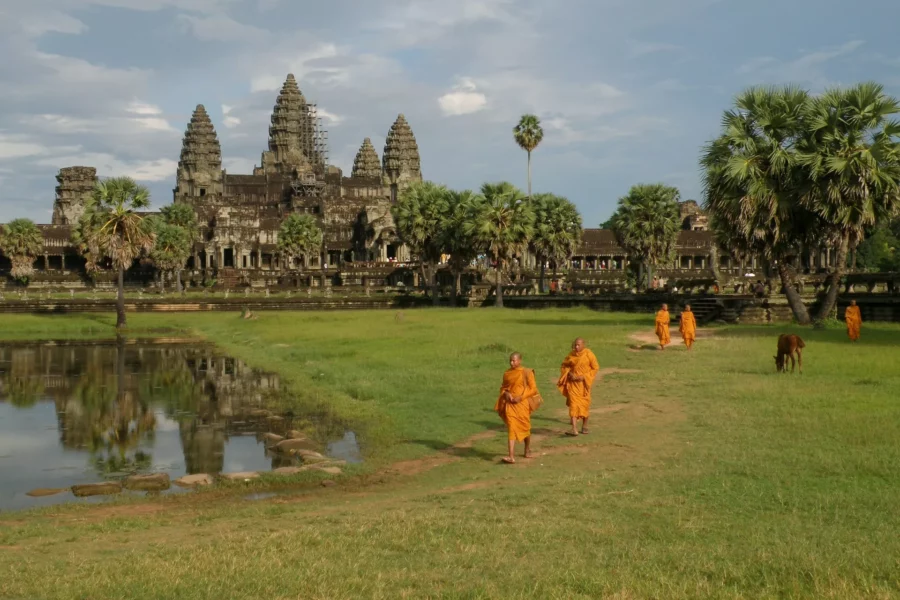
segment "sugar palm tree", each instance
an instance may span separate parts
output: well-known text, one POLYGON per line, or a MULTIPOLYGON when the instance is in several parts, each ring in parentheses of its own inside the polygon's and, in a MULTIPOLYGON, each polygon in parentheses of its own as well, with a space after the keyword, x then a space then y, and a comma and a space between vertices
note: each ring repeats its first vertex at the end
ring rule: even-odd
POLYGON ((480 241, 480 245, 492 256, 496 269, 496 306, 503 307, 502 284, 502 276, 511 260, 521 255, 526 248, 534 232, 534 210, 519 189, 507 182, 483 184, 481 191, 484 200, 469 227, 474 237, 480 241))
POLYGON ((803 246, 811 244, 823 231, 815 214, 803 206, 801 199, 810 193, 811 185, 798 150, 805 137, 804 118, 809 106, 809 96, 805 91, 790 87, 778 88, 751 88, 737 96, 734 109, 724 112, 721 135, 706 146, 701 162, 704 173, 704 206, 710 212, 713 229, 723 246, 734 248, 746 255, 760 256, 776 267, 789 304, 798 323, 807 325, 811 318, 795 287, 791 265, 803 246))
POLYGON ((528 196, 531 197, 532 193, 531 154, 534 149, 539 145, 543 138, 543 130, 538 117, 532 114, 526 114, 521 117, 519 122, 513 130, 515 140, 518 145, 527 152, 527 174, 528 196))
MULTIPOLYGON (((152 226, 156 238, 150 253, 150 257, 162 275, 169 273, 175 274, 177 292, 181 292, 182 288, 180 274, 193 249, 193 241, 187 229, 181 226, 169 223, 162 219, 154 219, 152 226)), ((161 277, 160 281, 163 288, 165 278, 161 277)))
POLYGON ((436 272, 443 251, 444 229, 449 212, 449 191, 445 186, 426 181, 414 183, 401 193, 396 204, 391 209, 398 236, 409 248, 411 253, 419 259, 423 277, 429 286, 433 304, 437 305, 439 300, 437 291, 436 272))
POLYGON ((580 244, 582 236, 582 219, 575 205, 565 198, 551 194, 537 194, 532 199, 532 204, 535 215, 534 233, 530 244, 533 252, 540 263, 539 287, 543 292, 546 261, 552 261, 554 276, 559 265, 571 259, 580 244))
POLYGON ((900 111, 900 101, 884 93, 884 87, 875 83, 861 83, 850 88, 828 90, 822 95, 810 100, 806 121, 809 134, 801 148, 801 163, 809 169, 809 176, 813 184, 805 200, 806 205, 819 216, 837 242, 835 266, 829 276, 826 294, 815 320, 827 319, 835 307, 841 279, 846 270, 849 250, 863 240, 865 229, 890 219, 900 207, 900 123, 893 119, 900 111))
POLYGON ((37 226, 30 219, 16 219, 5 225, 0 230, 0 250, 9 257, 12 264, 11 273, 12 277, 23 282, 27 281, 34 271, 34 263, 36 258, 43 249, 44 243, 43 237, 37 226))
POLYGON ((630 255, 639 261, 639 289, 652 278, 654 269, 661 263, 671 260, 680 230, 679 192, 676 188, 660 184, 640 184, 632 187, 627 195, 620 199, 617 210, 613 218, 613 230, 618 242, 630 255))
POLYGON ((194 249, 194 244, 199 240, 200 230, 196 215, 192 206, 184 203, 173 203, 162 208, 160 214, 163 221, 171 227, 177 227, 184 231, 183 235, 177 234, 179 238, 186 238, 186 244, 182 239, 180 249, 186 250, 178 254, 183 260, 173 268, 175 274, 176 286, 177 291, 182 292, 183 288, 181 274, 187 261, 194 249))
POLYGON ((87 260, 88 271, 97 271, 99 261, 109 259, 117 273, 116 328, 120 329, 126 326, 124 298, 124 273, 141 254, 149 252, 153 245, 156 236, 151 227, 152 223, 135 211, 149 206, 150 198, 149 190, 128 177, 118 177, 99 181, 72 236, 87 260))
POLYGON ((316 221, 312 215, 292 213, 282 222, 278 235, 278 250, 282 257, 282 264, 289 264, 295 257, 302 256, 307 267, 309 263, 309 255, 313 252, 317 252, 322 248, 323 234, 316 221))
POLYGON ((448 196, 449 206, 448 214, 443 228, 444 238, 442 244, 443 248, 450 255, 449 266, 454 276, 453 299, 455 304, 461 285, 461 274, 479 254, 479 243, 475 230, 471 225, 476 219, 485 197, 470 190, 450 191, 448 196))

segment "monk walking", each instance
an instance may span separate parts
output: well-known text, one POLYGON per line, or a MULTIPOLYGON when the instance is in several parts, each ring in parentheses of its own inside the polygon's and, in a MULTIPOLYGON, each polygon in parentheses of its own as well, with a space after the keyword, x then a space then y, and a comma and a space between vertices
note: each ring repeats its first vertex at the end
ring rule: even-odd
POLYGON ((595 377, 599 370, 598 362, 593 352, 585 347, 585 343, 582 338, 578 338, 573 342, 572 350, 563 361, 557 387, 566 398, 572 429, 566 435, 578 436, 577 422, 580 418, 582 422, 581 434, 589 434, 587 427, 591 402, 591 390, 595 377))
POLYGON ((670 331, 669 333, 670 316, 667 304, 662 304, 661 309, 656 313, 655 324, 655 333, 659 340, 660 349, 664 350, 666 345, 670 344, 670 331))
POLYGON ((682 336, 684 343, 688 350, 691 350, 696 337, 696 323, 695 316, 691 309, 691 307, 688 303, 681 314, 679 330, 682 336))
POLYGON ((531 451, 531 406, 529 398, 538 394, 533 370, 528 370, 521 366, 521 354, 516 352, 511 354, 509 360, 510 368, 504 373, 499 397, 494 408, 506 424, 508 429, 508 455, 501 460, 506 463, 511 464, 515 463, 514 453, 516 441, 524 441, 524 458, 533 458, 531 451))
POLYGON ((859 340, 862 321, 860 308, 856 304, 856 300, 851 300, 850 306, 845 309, 845 320, 847 328, 848 337, 855 342, 859 340))

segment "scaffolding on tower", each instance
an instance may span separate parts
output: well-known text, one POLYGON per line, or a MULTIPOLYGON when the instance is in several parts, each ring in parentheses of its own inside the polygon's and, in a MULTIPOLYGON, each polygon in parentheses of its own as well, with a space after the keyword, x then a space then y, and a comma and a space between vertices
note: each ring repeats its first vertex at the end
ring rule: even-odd
POLYGON ((326 165, 328 160, 328 133, 323 127, 323 120, 317 116, 317 105, 313 104, 306 104, 306 119, 303 119, 303 124, 304 130, 300 136, 309 145, 303 149, 312 162, 316 164, 326 165))

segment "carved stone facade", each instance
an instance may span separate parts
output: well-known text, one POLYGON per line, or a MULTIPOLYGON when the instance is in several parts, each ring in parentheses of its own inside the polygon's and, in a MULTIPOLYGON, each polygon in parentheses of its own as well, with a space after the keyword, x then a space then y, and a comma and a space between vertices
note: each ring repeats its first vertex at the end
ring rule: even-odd
POLYGON ((56 198, 54 202, 52 221, 52 225, 75 225, 83 214, 87 203, 90 199, 97 180, 97 174, 96 169, 91 167, 76 166, 61 169, 56 177, 58 184, 56 188, 56 198))

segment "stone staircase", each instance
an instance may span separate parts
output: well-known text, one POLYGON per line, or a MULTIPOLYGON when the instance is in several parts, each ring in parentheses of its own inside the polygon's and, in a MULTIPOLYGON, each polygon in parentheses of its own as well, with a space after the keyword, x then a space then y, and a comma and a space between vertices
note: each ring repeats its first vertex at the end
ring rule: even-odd
POLYGON ((690 304, 698 325, 703 325, 717 318, 720 318, 723 308, 714 296, 701 296, 686 301, 685 304, 690 304))

